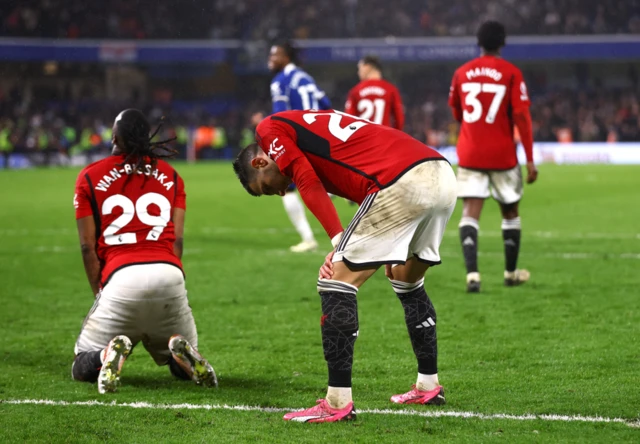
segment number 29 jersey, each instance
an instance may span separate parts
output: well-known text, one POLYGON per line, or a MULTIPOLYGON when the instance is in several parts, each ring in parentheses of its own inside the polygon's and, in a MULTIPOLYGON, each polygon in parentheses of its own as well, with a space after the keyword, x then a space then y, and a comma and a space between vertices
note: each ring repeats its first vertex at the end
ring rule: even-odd
POLYGON ((173 248, 175 237, 172 215, 174 208, 186 209, 186 197, 183 181, 174 169, 166 162, 159 159, 155 168, 148 163, 142 172, 136 171, 134 164, 123 164, 125 156, 110 156, 88 166, 80 172, 76 182, 74 200, 76 219, 92 216, 96 224, 97 254, 101 262, 101 285, 105 285, 116 271, 129 265, 155 263, 168 263, 182 269, 181 261, 175 254, 173 248))
POLYGON ((486 170, 504 170, 514 168, 517 164, 516 145, 514 139, 514 126, 513 115, 516 110, 529 107, 530 103, 525 83, 521 71, 514 65, 500 57, 490 56, 482 56, 468 62, 457 69, 453 77, 449 97, 449 105, 459 111, 462 116, 460 134, 457 146, 459 165, 464 168, 486 170))

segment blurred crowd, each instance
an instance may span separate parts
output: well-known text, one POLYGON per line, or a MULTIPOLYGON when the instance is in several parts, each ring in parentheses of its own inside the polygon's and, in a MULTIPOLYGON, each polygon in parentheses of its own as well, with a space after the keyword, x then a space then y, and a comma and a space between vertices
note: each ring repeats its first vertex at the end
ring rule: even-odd
POLYGON ((479 2, 464 0, 326 0, 320 2, 305 2, 298 0, 187 0, 183 1, 113 0, 109 2, 78 0, 21 0, 7 3, 0 9, 0 31, 2 36, 60 38, 183 39, 205 38, 228 39, 267 39, 281 37, 312 38, 450 36, 474 35, 479 23, 489 18, 505 21, 509 34, 595 34, 640 33, 640 0, 609 0, 605 2, 589 0, 490 0, 479 2))
MULTIPOLYGON (((6 158, 12 153, 22 153, 36 164, 68 164, 72 158, 81 158, 82 164, 94 154, 104 154, 110 152, 112 139, 111 126, 117 113, 132 104, 110 104, 103 102, 84 101, 65 103, 26 101, 18 89, 0 96, 0 151, 6 158)), ((532 112, 535 141, 540 142, 565 142, 578 141, 587 142, 640 141, 640 96, 634 89, 606 90, 595 89, 577 92, 573 90, 556 90, 532 97, 532 112)), ((214 117, 196 108, 177 111, 170 108, 141 103, 136 105, 145 111, 153 126, 164 123, 157 139, 176 138, 173 147, 177 149, 179 158, 186 158, 187 144, 192 141, 198 158, 228 159, 232 157, 238 148, 246 145, 253 140, 253 129, 250 116, 256 110, 269 111, 270 102, 255 102, 240 109, 235 109, 214 117)), ((427 144, 438 147, 456 145, 458 133, 458 123, 453 120, 443 90, 425 90, 406 98, 406 132, 427 144)), ((332 99, 334 107, 341 109, 346 91, 339 93, 332 99)))

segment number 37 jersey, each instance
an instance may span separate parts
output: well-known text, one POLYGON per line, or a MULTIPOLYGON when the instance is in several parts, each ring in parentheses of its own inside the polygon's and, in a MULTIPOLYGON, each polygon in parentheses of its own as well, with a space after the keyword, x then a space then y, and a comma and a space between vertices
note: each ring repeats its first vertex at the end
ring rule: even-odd
POLYGON ((528 108, 530 104, 526 86, 521 72, 516 66, 501 58, 493 56, 482 56, 468 62, 457 69, 453 77, 449 97, 449 104, 452 108, 457 109, 462 117, 460 134, 457 146, 459 165, 465 168, 487 170, 505 170, 517 166, 516 145, 514 139, 514 127, 513 114, 520 109, 528 108))
POLYGON ((172 215, 175 208, 186 209, 186 197, 183 181, 174 169, 166 162, 159 159, 155 168, 146 164, 143 172, 136 172, 134 164, 123 164, 125 156, 110 156, 86 167, 78 176, 75 189, 74 202, 76 218, 93 217, 96 226, 97 252, 102 268, 101 283, 105 285, 115 271, 128 265, 154 263, 169 263, 182 269, 181 261, 175 254, 173 248, 175 237, 172 215))

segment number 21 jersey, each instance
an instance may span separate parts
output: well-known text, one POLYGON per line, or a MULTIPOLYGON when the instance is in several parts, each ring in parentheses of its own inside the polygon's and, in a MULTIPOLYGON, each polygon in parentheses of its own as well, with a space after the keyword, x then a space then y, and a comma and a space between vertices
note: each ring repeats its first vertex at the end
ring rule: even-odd
POLYGON ((166 162, 159 159, 154 169, 150 164, 146 164, 143 172, 136 171, 133 163, 123 164, 126 156, 110 156, 88 166, 80 172, 75 186, 74 205, 77 219, 92 216, 96 224, 97 252, 102 268, 101 280, 102 286, 106 284, 115 271, 129 265, 155 263, 169 263, 182 269, 181 261, 173 251, 175 236, 172 216, 174 208, 186 209, 186 197, 183 181, 174 169, 166 162))
POLYGON ((514 65, 499 57, 491 56, 482 56, 468 62, 457 69, 453 77, 449 97, 449 105, 461 111, 462 118, 460 134, 457 146, 457 152, 460 166, 471 169, 490 170, 505 170, 517 166, 516 145, 514 139, 514 129, 513 114, 516 110, 529 107, 530 103, 525 83, 521 71, 514 65))

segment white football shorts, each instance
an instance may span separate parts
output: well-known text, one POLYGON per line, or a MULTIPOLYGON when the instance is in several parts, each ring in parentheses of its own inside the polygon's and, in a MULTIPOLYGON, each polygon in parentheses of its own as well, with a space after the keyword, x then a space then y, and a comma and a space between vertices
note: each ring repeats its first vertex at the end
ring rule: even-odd
POLYGON ((158 263, 133 265, 125 267, 115 272, 96 300, 85 320, 75 346, 75 354, 104 349, 112 338, 118 335, 125 335, 130 338, 134 346, 141 341, 158 366, 166 364, 171 354, 168 348, 169 338, 176 333, 182 335, 197 349, 197 332, 191 309, 188 302, 183 273, 178 267, 168 264, 158 263))
POLYGON ((404 264, 408 258, 414 257, 423 262, 434 265, 441 263, 439 249, 446 225, 450 218, 456 203, 456 179, 453 170, 446 160, 430 160, 419 164, 404 174, 393 184, 366 197, 344 234, 336 249, 333 262, 344 261, 347 265, 358 266, 373 266, 385 264, 404 264))
POLYGON ((521 200, 523 193, 523 180, 520 165, 508 170, 494 171, 484 171, 468 169, 459 167, 457 172, 458 190, 458 198, 475 198, 486 199, 492 196, 497 201, 504 204, 511 204, 521 200))

